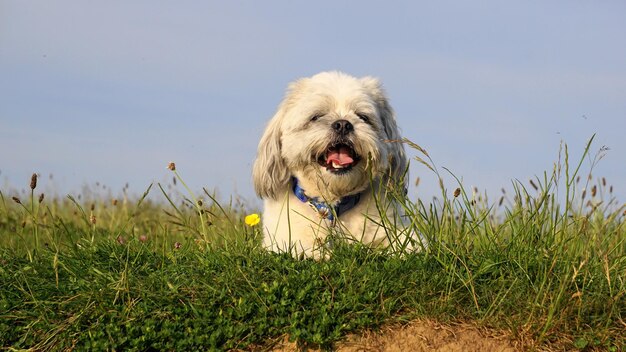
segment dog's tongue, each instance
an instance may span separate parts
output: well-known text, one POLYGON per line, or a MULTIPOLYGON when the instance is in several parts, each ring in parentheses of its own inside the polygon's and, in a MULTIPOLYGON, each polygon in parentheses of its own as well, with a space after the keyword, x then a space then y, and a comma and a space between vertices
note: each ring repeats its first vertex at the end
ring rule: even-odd
POLYGON ((327 154, 326 158, 327 160, 327 164, 335 163, 341 165, 347 165, 353 163, 353 159, 350 155, 350 150, 345 147, 339 147, 341 148, 330 150, 327 154))

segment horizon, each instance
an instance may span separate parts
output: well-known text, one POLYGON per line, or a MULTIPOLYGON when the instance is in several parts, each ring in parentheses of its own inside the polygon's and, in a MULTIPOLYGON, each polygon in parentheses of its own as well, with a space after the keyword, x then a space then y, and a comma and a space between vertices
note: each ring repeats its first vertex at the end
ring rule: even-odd
MULTIPOLYGON (((588 139, 595 134, 590 156, 607 147, 606 155, 593 171, 594 182, 604 176, 621 203, 626 199, 626 139, 626 48, 620 41, 626 34, 626 23, 622 18, 626 3, 615 1, 598 4, 565 2, 519 4, 456 2, 419 3, 402 1, 380 7, 374 1, 302 4, 279 1, 251 7, 239 2, 226 3, 193 1, 184 6, 149 2, 86 4, 70 0, 52 3, 5 1, 0 6, 0 186, 3 191, 27 189, 32 172, 41 174, 41 190, 48 186, 62 195, 83 190, 84 186, 98 183, 119 194, 125 186, 140 196, 150 183, 172 181, 167 162, 174 161, 192 190, 218 190, 221 197, 239 196, 258 207, 261 203, 253 191, 250 173, 260 136, 283 96, 289 82, 324 70, 339 70, 355 76, 377 76, 385 88, 404 136, 427 150, 442 173, 449 193, 457 186, 444 167, 462 180, 465 188, 486 191, 496 201, 501 188, 510 190, 515 179, 530 188, 529 180, 553 169, 562 141, 570 147, 570 162, 577 162, 588 139)), ((411 162, 409 195, 428 201, 440 193, 437 177, 419 162, 411 162), (421 184, 416 191, 414 183, 419 176, 421 184)), ((407 157, 421 156, 407 147, 407 157)))

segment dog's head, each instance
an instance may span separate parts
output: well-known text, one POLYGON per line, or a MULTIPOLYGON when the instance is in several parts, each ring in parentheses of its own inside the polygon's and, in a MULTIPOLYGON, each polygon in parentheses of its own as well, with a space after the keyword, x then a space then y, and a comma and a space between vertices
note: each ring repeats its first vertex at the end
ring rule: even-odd
POLYGON ((309 196, 326 198, 331 201, 365 190, 370 183, 370 176, 379 177, 384 175, 398 179, 405 170, 406 161, 394 115, 380 84, 376 79, 369 77, 358 79, 339 72, 324 72, 311 77, 298 80, 290 84, 286 96, 268 125, 259 144, 257 158, 254 165, 253 174, 255 189, 261 197, 275 199, 290 183, 291 177, 296 177, 309 196))

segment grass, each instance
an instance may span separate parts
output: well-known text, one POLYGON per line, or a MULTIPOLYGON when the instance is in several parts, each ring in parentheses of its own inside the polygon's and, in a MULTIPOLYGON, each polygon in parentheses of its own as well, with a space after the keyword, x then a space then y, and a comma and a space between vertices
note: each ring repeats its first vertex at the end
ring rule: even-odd
MULTIPOLYGON (((336 243, 331 256, 325 261, 297 260, 286 254, 267 253, 259 245, 260 227, 245 224, 246 205, 236 200, 221 205, 207 189, 198 196, 177 190, 182 179, 173 166, 174 184, 148 188, 139 199, 102 197, 93 193, 58 200, 36 195, 36 176, 24 200, 7 192, 0 192, 0 345, 9 350, 163 350, 254 349, 267 348, 286 335, 301 346, 331 348, 348 333, 424 316, 442 321, 472 321, 483 326, 507 330, 527 349, 626 350, 626 242, 625 207, 613 198, 612 189, 603 178, 593 179, 591 172, 606 150, 593 154, 590 140, 583 155, 572 164, 565 144, 553 169, 532 180, 527 186, 517 181, 494 202, 459 183, 449 189, 441 181, 441 196, 429 203, 413 202, 397 196, 410 218, 411 227, 429 240, 428 248, 418 253, 406 254, 367 248, 358 244, 336 243), (161 202, 146 196, 159 190, 161 202)), ((426 151, 406 141, 424 156, 417 159, 443 179, 426 151)))

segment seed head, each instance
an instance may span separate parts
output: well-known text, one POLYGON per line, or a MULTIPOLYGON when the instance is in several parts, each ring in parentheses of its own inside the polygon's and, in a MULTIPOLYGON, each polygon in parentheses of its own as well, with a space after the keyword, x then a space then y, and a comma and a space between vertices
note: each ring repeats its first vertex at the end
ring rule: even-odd
POLYGON ((44 193, 41 193, 38 200, 39 200, 39 203, 42 203, 44 199, 44 193))
POLYGON ((174 246, 175 250, 176 248, 177 250, 181 248, 182 244, 179 242, 175 242, 174 246))
POLYGON ((33 173, 31 177, 30 186, 31 190, 34 190, 36 188, 37 184, 37 174, 35 173, 33 173))
POLYGON ((116 240, 117 240, 118 243, 122 245, 126 243, 125 239, 120 235, 121 236, 118 236, 116 240))
POLYGON ((453 195, 455 198, 459 196, 461 192, 461 189, 460 188, 456 188, 453 194, 453 195))
POLYGON ((173 162, 169 162, 167 166, 167 169, 172 170, 170 171, 175 171, 176 169, 175 163, 173 162))
POLYGON ((597 188, 596 185, 594 185, 591 190, 591 196, 594 197, 595 197, 597 192, 597 188))
POLYGON ((145 243, 147 240, 147 236, 145 235, 140 235, 139 237, 139 241, 143 243, 145 243))
POLYGON ((92 203, 90 207, 90 210, 93 211, 95 210, 95 203, 92 203))
POLYGON ((92 224, 95 225, 96 223, 96 219, 95 215, 91 214, 89 219, 92 224))
POLYGON ((536 185, 532 179, 530 181, 531 186, 537 191, 538 189, 537 185, 536 185))
POLYGON ((15 196, 12 197, 12 198, 14 202, 18 204, 22 204, 19 198, 15 196))
POLYGON ((197 203, 198 206, 201 207, 202 207, 203 203, 202 200, 198 200, 197 203))
POLYGON ((117 199, 113 199, 112 201, 112 205, 115 206, 117 205, 118 201, 117 199))

